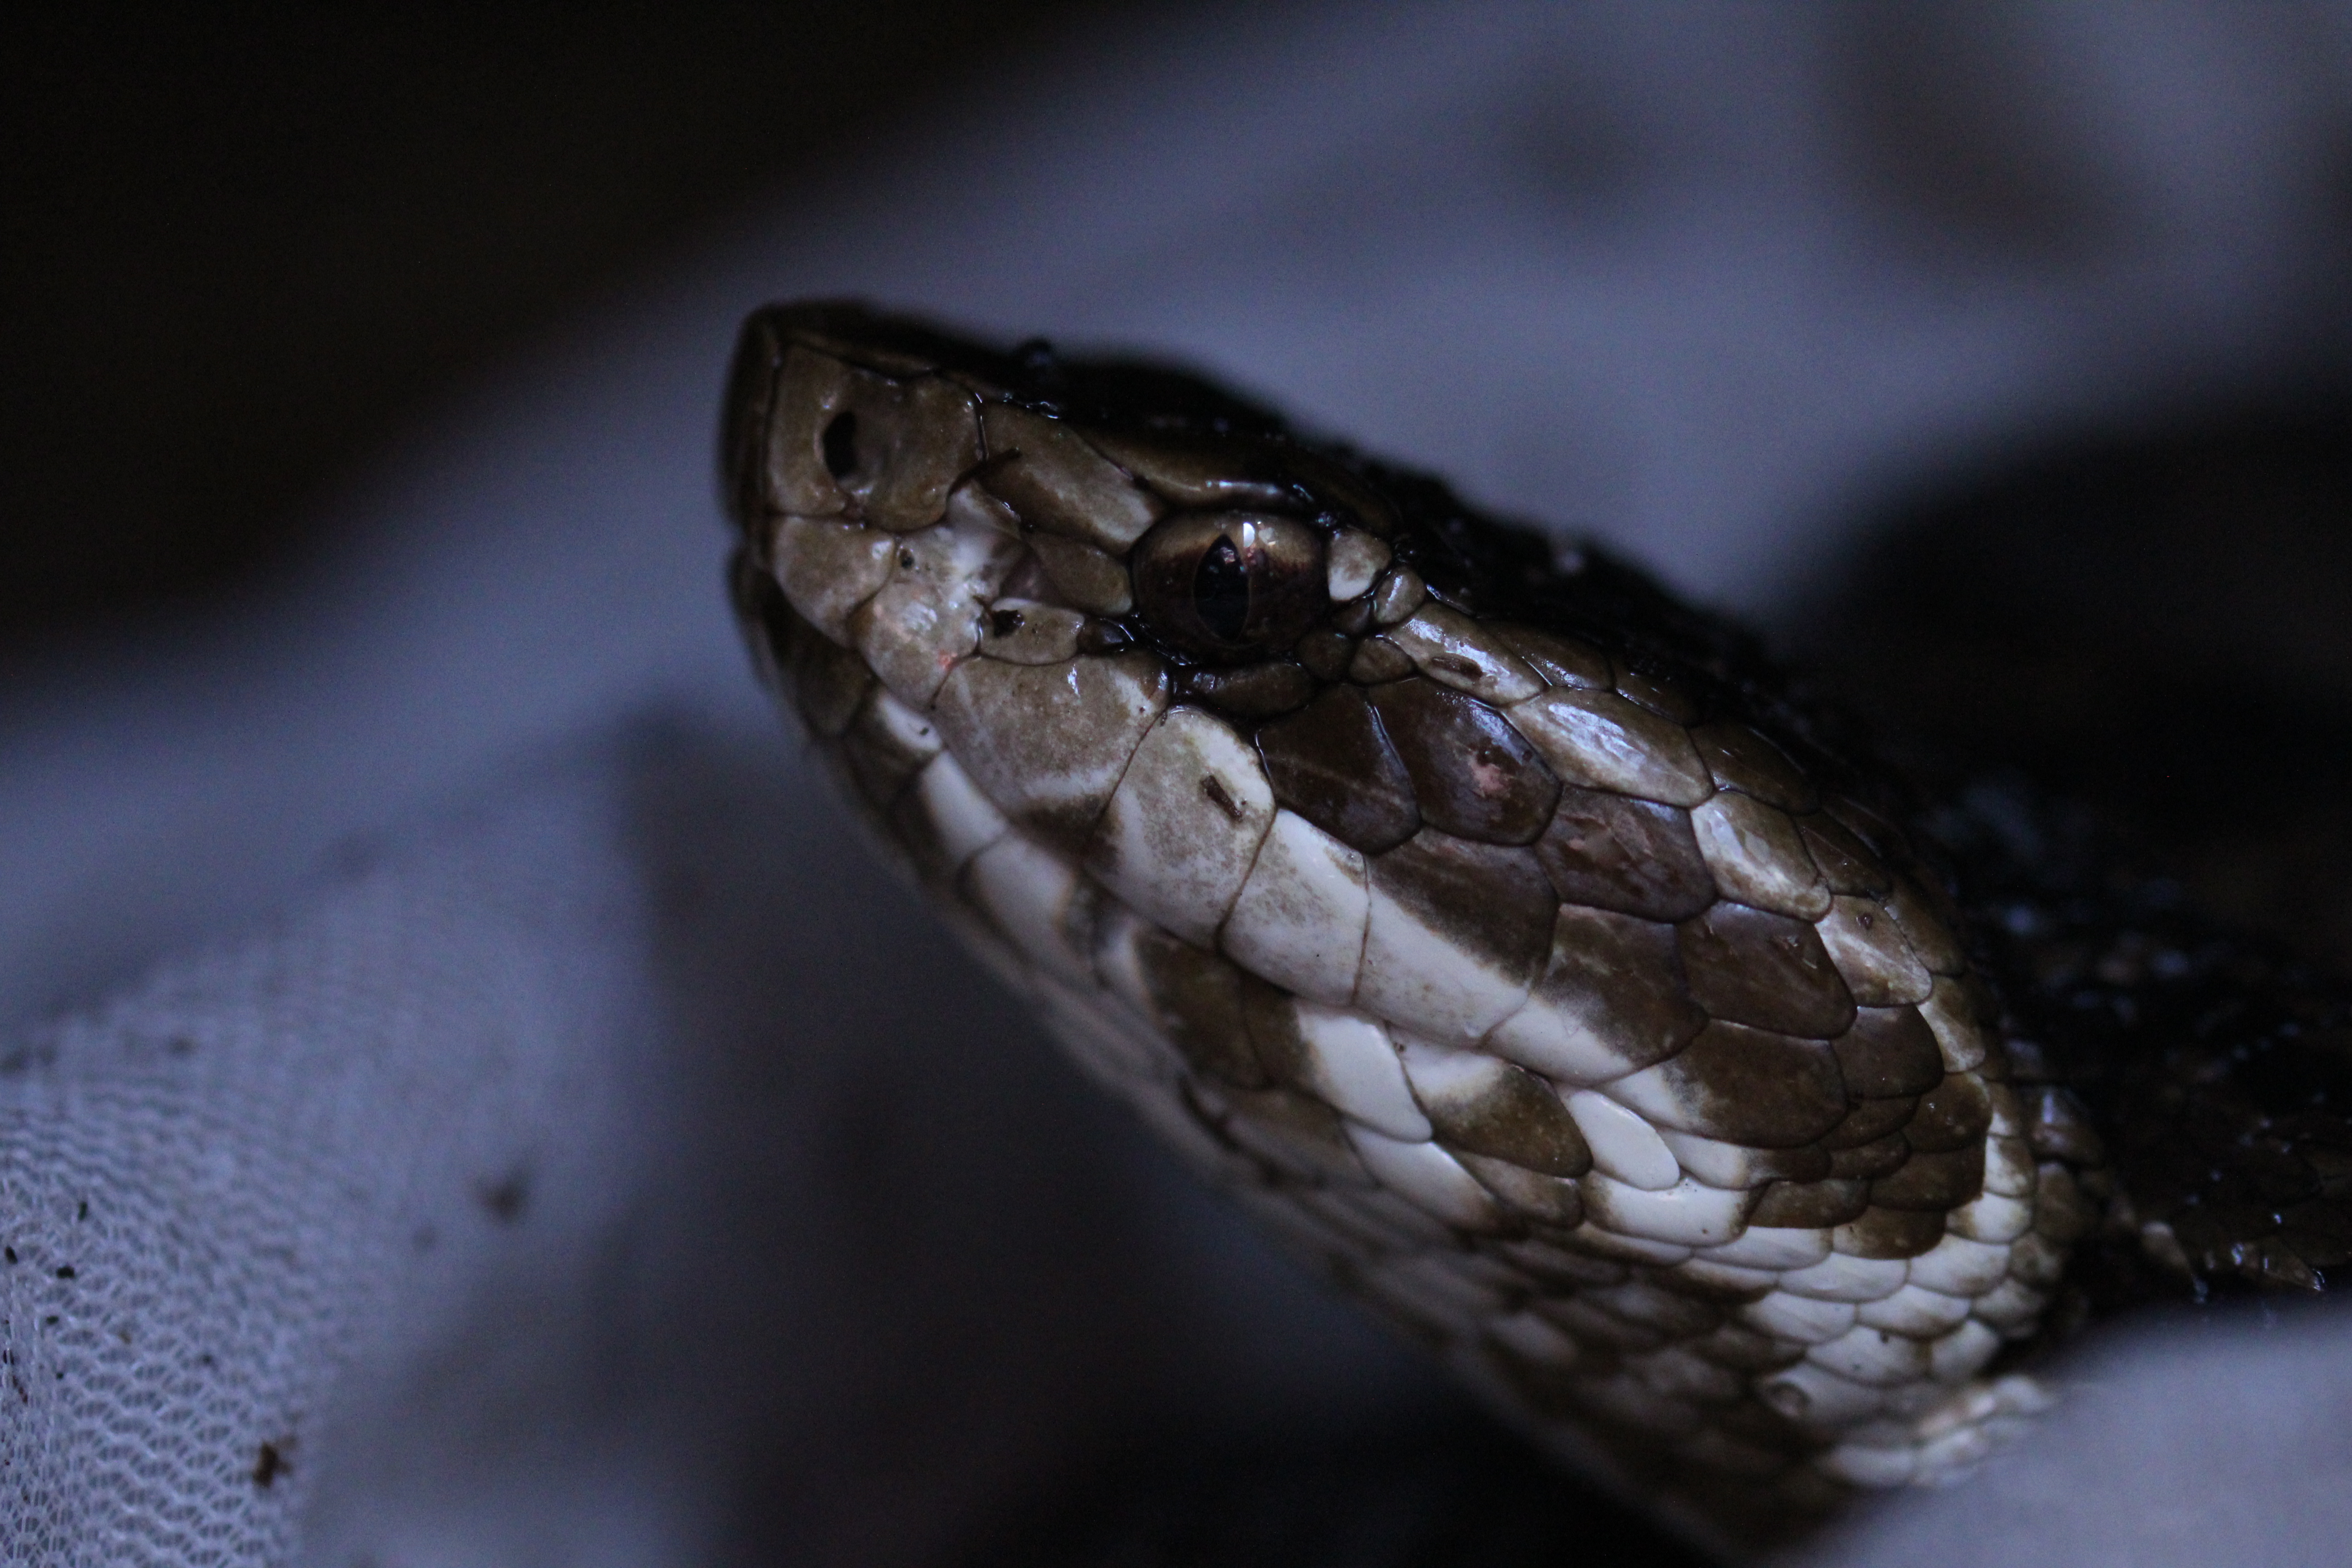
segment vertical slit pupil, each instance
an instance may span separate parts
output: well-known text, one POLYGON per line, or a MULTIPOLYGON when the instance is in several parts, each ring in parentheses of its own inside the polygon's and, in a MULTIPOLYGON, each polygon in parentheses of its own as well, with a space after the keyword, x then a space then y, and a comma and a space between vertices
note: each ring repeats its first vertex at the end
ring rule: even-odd
POLYGON ((856 446, 856 416, 853 412, 844 411, 834 417, 823 430, 821 441, 823 457, 827 470, 836 479, 844 479, 858 468, 856 446))
POLYGON ((1240 552, 1230 538, 1221 536, 1204 552, 1196 569, 1193 584, 1194 609, 1203 626, 1221 641, 1237 644, 1244 641, 1249 620, 1250 587, 1247 570, 1240 552))

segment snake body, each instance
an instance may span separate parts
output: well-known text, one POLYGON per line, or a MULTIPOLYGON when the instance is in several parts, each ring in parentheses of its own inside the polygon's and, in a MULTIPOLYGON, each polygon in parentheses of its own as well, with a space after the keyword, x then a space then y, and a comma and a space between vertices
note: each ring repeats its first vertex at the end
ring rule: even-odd
POLYGON ((1758 1542, 1864 1489, 1953 1477, 2017 1430, 2048 1398, 2019 1357, 2083 1307, 2238 1280, 2314 1289, 2348 1258, 2335 994, 2282 962, 2250 976, 2245 947, 2205 942, 2169 908, 2117 895, 2065 820, 1983 797, 1931 813, 1728 626, 1684 606, 1630 568, 1474 513, 1438 482, 1297 437, 1268 414, 1179 373, 984 348, 848 304, 761 310, 738 350, 723 441, 728 496, 743 532, 732 587, 759 658, 876 828, 976 952, 1032 1001, 1066 1049, 1195 1166, 1553 1448, 1727 1542, 1758 1542))

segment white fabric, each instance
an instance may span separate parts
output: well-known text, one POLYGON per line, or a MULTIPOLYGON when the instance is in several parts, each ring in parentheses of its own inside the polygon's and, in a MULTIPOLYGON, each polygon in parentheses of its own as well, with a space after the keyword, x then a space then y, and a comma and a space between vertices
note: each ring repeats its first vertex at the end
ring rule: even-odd
MULTIPOLYGON (((908 110, 898 133, 450 409, 350 500, 346 545, 299 582, 206 616, 66 650, 0 709, 0 1562, 37 1563, 643 1563, 709 1562, 753 1534, 808 1563, 931 1561, 1006 1495, 1126 1422, 1385 1407, 1430 1396, 1427 1371, 1304 1283, 1097 1103, 862 854, 752 691, 719 603, 709 426, 733 321, 764 298, 848 291, 1013 334, 1037 329, 1183 352, 1328 427, 1452 473, 1481 500, 1610 536, 1690 591, 1767 612, 1838 551, 1872 498, 2021 431, 2131 419, 2339 361, 2347 25, 2326 7, 2092 9, 2052 4, 1969 25, 1890 9, 1232 11, 1080 37, 972 100, 908 110)), ((2319 1561, 2347 1530, 2340 1334, 2310 1330, 2123 1351, 2044 1441, 1967 1489, 1904 1500, 1813 1560, 2319 1561)))

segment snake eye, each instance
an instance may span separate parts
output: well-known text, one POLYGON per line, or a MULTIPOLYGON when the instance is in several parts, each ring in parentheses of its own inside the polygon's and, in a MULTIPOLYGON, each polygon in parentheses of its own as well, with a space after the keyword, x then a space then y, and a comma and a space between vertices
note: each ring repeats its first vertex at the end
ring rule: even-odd
POLYGON ((1183 513, 1160 522, 1138 542, 1131 572, 1138 606, 1151 626, 1181 649, 1220 661, 1254 658, 1286 647, 1311 626, 1327 605, 1323 537, 1318 530, 1293 519, 1249 512, 1183 513))

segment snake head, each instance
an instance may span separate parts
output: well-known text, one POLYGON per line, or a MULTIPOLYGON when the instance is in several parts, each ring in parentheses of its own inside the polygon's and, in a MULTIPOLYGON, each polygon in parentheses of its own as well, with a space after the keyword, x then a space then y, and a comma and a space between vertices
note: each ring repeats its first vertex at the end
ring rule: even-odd
POLYGON ((725 486, 742 533, 733 586, 761 666, 789 695, 871 820, 979 952, 1034 1000, 1065 1044, 1174 1143, 1524 1414, 1798 1500, 1840 1483, 1922 1474, 1945 1404, 2045 1299, 2046 1260, 2079 1214, 2042 1191, 2004 1083, 1996 1010, 1899 829, 1837 788, 1837 770, 1739 637, 1592 551, 1556 553, 1539 535, 1473 514, 1442 485, 1293 435, 1266 412, 1177 371, 980 347, 848 304, 767 309, 744 330, 723 438, 725 486))

